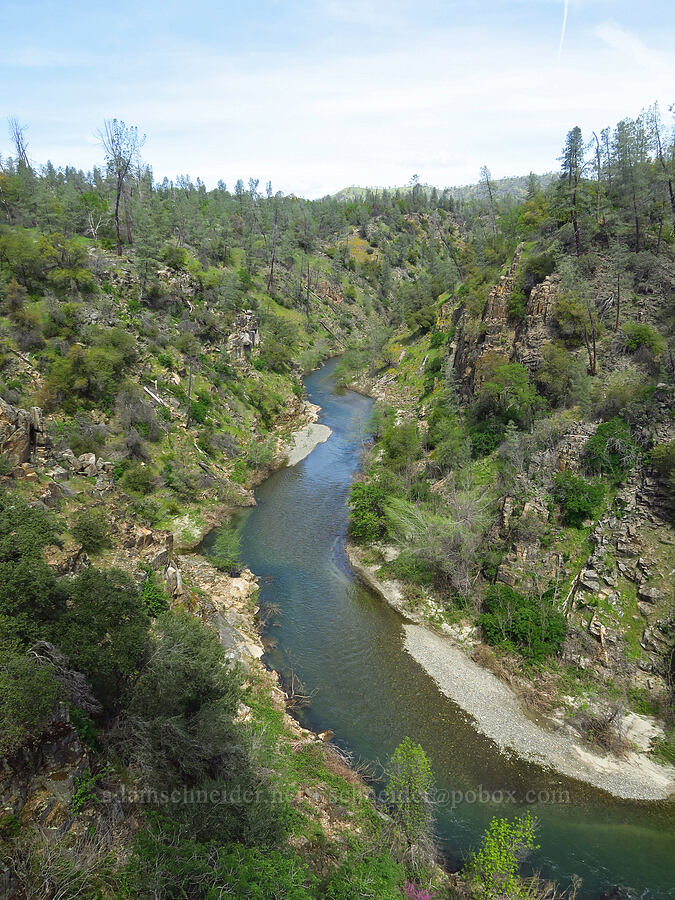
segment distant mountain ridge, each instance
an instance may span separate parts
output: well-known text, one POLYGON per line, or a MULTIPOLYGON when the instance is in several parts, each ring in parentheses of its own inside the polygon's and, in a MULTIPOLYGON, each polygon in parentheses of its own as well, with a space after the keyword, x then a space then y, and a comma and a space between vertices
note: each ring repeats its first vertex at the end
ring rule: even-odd
MULTIPOLYGON (((517 199, 522 199, 526 198, 530 174, 518 176, 508 176, 491 182, 496 198, 503 199, 509 197, 517 199)), ((387 191, 391 193, 399 192, 405 195, 413 190, 411 184, 399 186, 360 186, 354 185, 344 188, 332 195, 337 199, 344 201, 360 199, 368 192, 378 192, 387 191)), ((456 200, 468 201, 479 195, 480 183, 442 188, 427 184, 419 184, 426 197, 430 195, 435 188, 440 194, 446 191, 456 200)), ((540 188, 545 189, 555 177, 555 173, 549 172, 540 175, 536 175, 540 188)))

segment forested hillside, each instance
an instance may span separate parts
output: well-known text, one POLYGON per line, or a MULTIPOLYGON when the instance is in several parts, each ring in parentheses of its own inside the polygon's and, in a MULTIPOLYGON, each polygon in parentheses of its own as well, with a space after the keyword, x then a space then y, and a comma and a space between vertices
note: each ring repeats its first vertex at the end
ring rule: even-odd
POLYGON ((234 531, 219 541, 209 558, 193 553, 209 530, 252 501, 251 488, 286 459, 289 436, 316 415, 303 396, 301 376, 329 356, 342 354, 341 378, 379 397, 363 474, 351 490, 351 535, 358 563, 401 585, 406 613, 466 637, 477 660, 513 683, 532 706, 565 719, 594 746, 625 751, 624 714, 633 711, 658 719, 651 755, 672 763, 673 599, 675 472, 673 318, 675 144, 655 108, 592 139, 573 128, 564 142, 559 176, 526 179, 525 194, 496 188, 486 167, 475 189, 458 194, 420 186, 307 201, 249 181, 211 189, 186 177, 155 183, 138 130, 114 119, 102 128, 100 169, 86 172, 32 163, 21 127, 14 122, 15 156, 0 161, 0 748, 3 755, 2 888, 16 897, 389 897, 496 896, 503 886, 544 896, 547 888, 516 879, 517 861, 535 842, 530 820, 497 824, 459 877, 448 878, 433 863, 427 763, 412 734, 389 763, 386 802, 378 808, 343 756, 290 719, 276 677, 263 668, 255 576, 241 569, 234 531), (194 790, 219 794, 211 804, 185 799, 194 790))

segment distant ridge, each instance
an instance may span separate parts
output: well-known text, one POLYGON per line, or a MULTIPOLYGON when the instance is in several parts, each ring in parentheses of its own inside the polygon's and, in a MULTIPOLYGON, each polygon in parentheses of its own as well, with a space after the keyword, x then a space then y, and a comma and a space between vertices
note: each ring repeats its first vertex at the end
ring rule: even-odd
MULTIPOLYGON (((516 199, 522 199, 526 196, 529 178, 529 174, 518 176, 508 176, 491 182, 496 196, 500 198, 512 197, 516 199)), ((381 192, 386 190, 391 193, 398 191, 403 195, 411 192, 413 186, 409 184, 401 186, 361 186, 353 185, 342 189, 332 195, 337 199, 345 201, 360 199, 368 192, 381 192)), ((443 188, 435 187, 440 194, 446 191, 456 200, 468 201, 476 197, 480 188, 479 182, 473 184, 443 188)), ((555 173, 551 172, 536 176, 542 189, 547 187, 555 177, 555 173)), ((433 185, 421 184, 420 187, 427 196, 435 189, 433 185)))

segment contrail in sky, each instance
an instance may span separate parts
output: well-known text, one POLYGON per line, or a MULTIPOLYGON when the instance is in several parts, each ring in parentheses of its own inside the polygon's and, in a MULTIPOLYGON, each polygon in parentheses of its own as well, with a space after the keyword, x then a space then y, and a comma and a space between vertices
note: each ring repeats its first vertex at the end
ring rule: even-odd
POLYGON ((568 14, 568 10, 569 0, 564 0, 564 12, 559 46, 558 57, 560 57, 562 50, 564 40, 566 31, 566 27, 568 14))

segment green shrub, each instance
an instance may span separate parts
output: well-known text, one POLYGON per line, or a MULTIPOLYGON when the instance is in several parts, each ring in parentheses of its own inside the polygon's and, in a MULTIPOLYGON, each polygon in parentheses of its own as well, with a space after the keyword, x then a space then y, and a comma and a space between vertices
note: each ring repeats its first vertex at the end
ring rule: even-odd
POLYGON ((44 547, 58 542, 58 528, 50 514, 43 509, 30 507, 24 500, 15 494, 0 492, 0 648, 20 648, 45 638, 53 623, 63 611, 66 600, 64 588, 56 579, 53 571, 43 558, 44 547))
POLYGON ((502 897, 511 900, 531 900, 533 895, 531 886, 518 875, 520 862, 530 850, 538 849, 535 839, 536 820, 528 813, 513 820, 493 818, 485 835, 480 849, 471 854, 464 868, 464 874, 476 889, 476 895, 487 900, 497 900, 502 897))
POLYGON ((583 363, 571 354, 560 343, 552 343, 544 346, 542 365, 536 373, 536 380, 542 388, 543 392, 550 400, 553 406, 570 406, 588 397, 588 377, 583 363))
POLYGON ((136 837, 134 851, 127 868, 126 878, 131 896, 144 900, 160 897, 171 900, 188 897, 194 900, 210 900, 217 897, 228 897, 255 900, 312 900, 315 896, 312 886, 314 881, 306 866, 295 853, 244 847, 241 843, 231 843, 221 847, 214 843, 199 843, 169 822, 160 820, 149 829, 141 830, 136 837))
POLYGON ((355 482, 352 486, 349 499, 350 512, 349 525, 349 532, 352 539, 358 543, 370 543, 384 538, 387 531, 385 512, 386 493, 380 484, 376 482, 355 482))
POLYGON ((97 554, 110 545, 108 520, 101 510, 90 509, 83 512, 78 516, 75 524, 72 529, 72 534, 75 540, 81 544, 86 553, 97 554))
POLYGON ((578 347, 582 344, 588 316, 586 309, 579 299, 570 294, 564 294, 555 301, 551 314, 551 318, 558 330, 563 341, 570 347, 578 347))
POLYGON ((68 606, 55 627, 56 642, 69 658, 73 666, 87 675, 95 694, 108 712, 115 710, 119 704, 123 689, 137 673, 146 649, 149 621, 142 604, 141 596, 133 581, 126 573, 115 569, 105 571, 87 568, 68 584, 68 606))
POLYGON ((662 337, 648 325, 643 323, 627 323, 621 328, 623 348, 632 354, 641 348, 645 348, 657 357, 662 351, 664 346, 664 342, 662 337))
POLYGON ((49 717, 62 693, 61 687, 55 680, 49 666, 40 665, 35 658, 19 653, 3 652, 0 662, 0 755, 9 754, 15 751, 29 740, 38 737, 46 725, 49 717))
POLYGON ((385 429, 382 439, 385 460, 396 472, 406 468, 418 457, 420 450, 420 439, 416 424, 411 422, 398 425, 390 425, 385 429))
POLYGON ((675 470, 675 440, 671 440, 657 445, 651 451, 651 457, 652 463, 659 473, 665 477, 669 477, 675 470))
POLYGON ((386 798, 394 818, 410 844, 416 843, 430 836, 432 818, 429 795, 433 782, 431 766, 422 747, 407 737, 397 747, 392 756, 387 767, 388 781, 386 789, 386 798))
POLYGON ((519 363, 507 363, 496 367, 494 371, 487 379, 483 385, 473 411, 473 421, 477 424, 488 418, 494 418, 506 424, 511 420, 520 427, 526 427, 531 424, 536 410, 542 406, 542 399, 530 381, 527 368, 519 363))
POLYGON ((209 559, 220 571, 224 571, 235 577, 239 575, 241 570, 241 541, 239 531, 232 527, 224 526, 219 529, 214 542, 209 551, 209 559))
POLYGON ((604 488, 602 483, 575 475, 568 471, 556 473, 554 480, 554 497, 561 507, 564 524, 578 528, 582 526, 584 520, 595 517, 602 503, 604 496, 604 488))
POLYGON ((595 474, 605 474, 619 480, 633 467, 639 458, 640 453, 639 448, 633 438, 629 427, 625 420, 618 416, 598 426, 596 433, 589 438, 584 446, 583 455, 584 464, 589 471, 595 474))
POLYGON ((148 565, 144 565, 143 568, 146 574, 146 578, 142 585, 141 592, 143 604, 148 615, 152 618, 156 618, 169 608, 170 602, 170 598, 168 594, 161 586, 158 582, 155 571, 148 565))
POLYGON ((385 852, 376 855, 359 853, 348 857, 330 877, 323 894, 328 900, 354 900, 354 898, 369 898, 369 900, 399 900, 402 896, 400 889, 404 879, 404 868, 385 852))
POLYGON ((123 490, 129 493, 141 496, 149 494, 154 488, 155 479, 151 469, 139 462, 131 465, 124 471, 119 480, 120 485, 123 490))
POLYGON ((484 611, 478 619, 488 644, 503 645, 516 650, 528 659, 536 662, 559 652, 565 639, 567 628, 565 617, 554 607, 551 595, 547 592, 541 597, 534 595, 525 595, 504 584, 498 584, 488 587, 484 604, 484 611))

